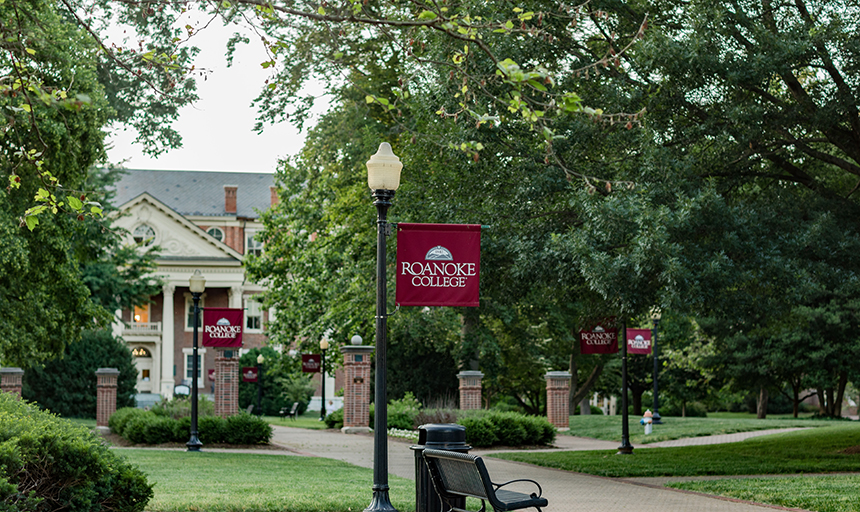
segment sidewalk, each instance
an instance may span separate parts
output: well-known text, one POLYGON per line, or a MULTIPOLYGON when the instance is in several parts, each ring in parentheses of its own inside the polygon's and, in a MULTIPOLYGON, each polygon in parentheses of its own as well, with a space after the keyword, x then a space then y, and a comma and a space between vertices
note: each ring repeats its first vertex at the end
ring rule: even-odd
MULTIPOLYGON (((616 511, 655 512, 681 511, 722 512, 763 512, 769 510, 798 510, 750 503, 663 488, 647 482, 600 477, 545 468, 486 457, 485 462, 494 481, 502 482, 518 478, 531 478, 540 483, 549 502, 546 512, 603 512, 616 511)), ((297 455, 316 456, 336 459, 367 468, 373 468, 373 437, 369 435, 349 435, 336 432, 273 426, 274 432, 273 443, 283 446, 297 455)), ((415 459, 409 443, 389 438, 389 472, 394 475, 415 480, 415 459)), ((556 445, 564 450, 615 450, 619 443, 571 436, 557 436, 556 445)), ((713 437, 740 440, 758 435, 773 433, 769 430, 713 437)), ((493 451, 475 449, 469 453, 483 455, 493 451)), ((687 442, 692 444, 708 438, 693 438, 687 442)), ((368 499, 372 483, 368 481, 368 499)), ((660 442, 646 446, 660 446, 660 442)))

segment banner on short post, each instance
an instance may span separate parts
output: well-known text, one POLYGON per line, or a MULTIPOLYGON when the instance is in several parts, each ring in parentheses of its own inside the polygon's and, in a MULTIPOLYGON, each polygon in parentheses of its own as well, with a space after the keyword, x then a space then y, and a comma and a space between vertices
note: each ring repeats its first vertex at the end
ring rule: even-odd
POLYGON ((241 371, 242 377, 243 382, 257 382, 258 378, 258 369, 255 367, 242 367, 241 371))
POLYGON ((458 306, 475 307, 479 306, 480 247, 481 226, 468 224, 424 224, 398 223, 396 290, 395 302, 401 306, 458 306))
POLYGON ((321 371, 321 356, 318 354, 302 354, 302 372, 307 373, 317 373, 321 371))
POLYGON ((579 331, 581 354, 610 354, 617 353, 619 349, 618 342, 618 331, 613 317, 599 323, 593 326, 589 329, 584 329, 579 331))
POLYGON ((242 309, 224 308, 204 308, 203 320, 202 347, 242 347, 242 331, 244 311, 242 309))
POLYGON ((627 328, 627 348, 629 354, 651 354, 651 329, 631 329, 627 328))

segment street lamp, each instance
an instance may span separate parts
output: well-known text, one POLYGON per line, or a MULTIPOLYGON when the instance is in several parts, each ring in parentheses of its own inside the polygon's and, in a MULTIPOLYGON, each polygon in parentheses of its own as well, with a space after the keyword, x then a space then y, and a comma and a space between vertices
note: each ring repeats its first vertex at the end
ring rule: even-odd
POLYGON ((399 184, 402 165, 399 159, 393 152, 389 143, 382 142, 377 151, 366 164, 368 172, 368 182, 377 211, 377 267, 376 334, 374 448, 373 468, 374 472, 373 495, 372 500, 365 512, 397 512, 389 500, 388 471, 386 365, 386 303, 386 238, 390 227, 387 221, 387 212, 399 184))
POLYGON ((257 407, 258 415, 261 416, 263 415, 262 404, 263 382, 263 375, 262 366, 265 360, 265 358, 262 353, 257 356, 257 376, 258 386, 257 407))
POLYGON ((629 441, 628 402, 628 371, 627 364, 628 360, 626 322, 622 324, 622 416, 622 444, 619 446, 617 454, 633 454, 633 447, 629 441))
POLYGON ((652 424, 662 424, 661 417, 658 411, 658 375, 659 367, 657 337, 658 324, 661 318, 661 310, 655 307, 651 312, 651 318, 654 328, 652 338, 653 368, 653 413, 652 424))
POLYGON ((199 370, 198 353, 198 327, 200 315, 199 301, 202 294, 205 290, 205 279, 198 268, 191 277, 189 281, 189 289, 192 294, 194 311, 193 322, 192 376, 191 399, 191 416, 190 439, 186 444, 187 450, 196 452, 201 450, 202 444, 198 438, 198 374, 199 370))
POLYGON ((320 347, 322 355, 321 358, 321 408, 319 421, 323 421, 325 419, 325 415, 326 411, 325 406, 326 397, 325 392, 325 357, 326 351, 329 347, 328 339, 324 338, 320 340, 320 347))

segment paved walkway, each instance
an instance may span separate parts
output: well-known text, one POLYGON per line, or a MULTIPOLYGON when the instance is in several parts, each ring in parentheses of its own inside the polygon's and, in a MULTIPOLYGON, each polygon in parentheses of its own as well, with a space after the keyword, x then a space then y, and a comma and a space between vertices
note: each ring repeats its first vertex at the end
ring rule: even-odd
MULTIPOLYGON (((520 478, 530 478, 539 481, 549 502, 546 512, 597 512, 622 511, 651 512, 684 511, 719 512, 764 512, 770 510, 798 510, 763 505, 675 490, 661 487, 667 479, 651 482, 646 479, 629 480, 599 477, 490 458, 485 458, 487 467, 494 480, 499 482, 520 478)), ((340 460, 363 467, 372 468, 373 450, 373 437, 369 435, 349 435, 338 432, 311 430, 275 426, 273 443, 283 446, 297 455, 318 456, 340 460)), ((389 439, 389 473, 405 478, 415 479, 415 466, 414 455, 408 442, 389 439)), ((556 444, 560 450, 615 450, 619 443, 564 435, 558 435, 556 444)), ((733 442, 760 435, 771 434, 773 430, 675 441, 670 443, 708 444, 700 441, 708 439, 712 442, 733 442)), ((474 450, 469 453, 486 454, 493 450, 474 450)), ((661 442, 638 447, 659 446, 661 442)))

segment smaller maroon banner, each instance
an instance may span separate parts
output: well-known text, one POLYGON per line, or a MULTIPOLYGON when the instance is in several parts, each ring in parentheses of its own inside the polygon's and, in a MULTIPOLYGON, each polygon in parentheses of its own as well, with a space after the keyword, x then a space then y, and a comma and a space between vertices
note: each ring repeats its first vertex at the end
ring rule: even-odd
POLYGON ((479 306, 480 252, 481 226, 468 224, 426 224, 398 223, 397 230, 396 304, 402 306, 456 306, 475 307, 479 306))
POLYGON ((242 375, 242 382, 257 382, 258 378, 258 371, 256 367, 242 367, 241 371, 242 375))
POLYGON ((321 371, 321 356, 318 354, 302 354, 302 372, 307 373, 317 373, 321 371))
POLYGON ((242 343, 243 309, 219 308, 204 308, 203 323, 202 345, 205 347, 241 347, 242 343))
POLYGON ((627 329, 627 348, 629 354, 651 354, 651 329, 627 329))
POLYGON ((209 382, 210 381, 213 382, 215 381, 215 369, 208 369, 207 373, 209 382))
POLYGON ((618 332, 614 318, 610 318, 594 326, 587 330, 584 329, 579 331, 581 354, 610 354, 617 353, 619 349, 618 342, 618 332))

